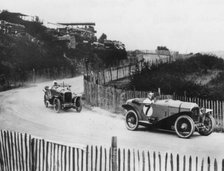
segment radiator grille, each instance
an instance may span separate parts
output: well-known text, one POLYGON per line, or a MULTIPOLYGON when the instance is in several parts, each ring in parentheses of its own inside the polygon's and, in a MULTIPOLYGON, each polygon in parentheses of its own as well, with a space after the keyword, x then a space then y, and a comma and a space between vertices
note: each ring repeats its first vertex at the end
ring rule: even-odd
POLYGON ((72 93, 70 92, 66 92, 64 95, 64 102, 67 103, 71 103, 72 99, 72 93))
POLYGON ((196 107, 192 109, 192 118, 194 121, 198 121, 199 119, 200 111, 199 113, 199 108, 196 108, 196 107))

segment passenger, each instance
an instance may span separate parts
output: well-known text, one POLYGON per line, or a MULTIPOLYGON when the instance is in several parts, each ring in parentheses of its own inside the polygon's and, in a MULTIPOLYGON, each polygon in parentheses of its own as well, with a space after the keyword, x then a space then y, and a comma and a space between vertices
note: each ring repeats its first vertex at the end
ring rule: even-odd
POLYGON ((155 102, 154 99, 154 93, 150 92, 149 92, 146 99, 143 101, 144 106, 143 109, 144 114, 150 117, 152 115, 153 111, 152 106, 151 108, 151 104, 155 102))

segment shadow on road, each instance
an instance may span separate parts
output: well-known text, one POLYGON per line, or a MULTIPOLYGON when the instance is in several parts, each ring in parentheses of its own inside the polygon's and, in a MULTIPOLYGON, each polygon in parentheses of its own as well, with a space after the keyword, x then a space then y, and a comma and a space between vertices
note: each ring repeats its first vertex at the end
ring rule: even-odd
MULTIPOLYGON (((178 138, 175 132, 176 131, 162 129, 150 128, 145 127, 141 127, 136 131, 142 131, 152 133, 160 134, 160 135, 164 134, 165 135, 169 135, 173 137, 174 137, 174 136, 178 138)), ((189 138, 187 139, 197 138, 202 136, 197 133, 197 132, 193 132, 195 133, 189 138)))

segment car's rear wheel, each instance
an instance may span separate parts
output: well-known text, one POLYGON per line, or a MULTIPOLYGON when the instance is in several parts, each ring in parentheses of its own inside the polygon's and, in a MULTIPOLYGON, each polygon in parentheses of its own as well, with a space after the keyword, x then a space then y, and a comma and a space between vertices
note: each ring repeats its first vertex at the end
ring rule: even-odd
POLYGON ((128 130, 132 130, 133 131, 137 129, 139 124, 139 120, 137 114, 134 110, 128 110, 125 117, 126 126, 128 130))
POLYGON ((194 121, 193 121, 191 117, 186 115, 181 115, 183 116, 180 116, 176 119, 174 127, 175 129, 176 134, 181 138, 188 138, 194 133, 195 129, 194 121))
POLYGON ((213 131, 215 126, 215 122, 214 118, 210 115, 207 116, 206 115, 203 123, 204 127, 198 130, 199 134, 201 135, 206 136, 210 135, 213 131))
POLYGON ((53 105, 54 103, 54 108, 55 112, 59 113, 61 109, 61 103, 59 98, 55 98, 54 101, 53 105))
POLYGON ((46 97, 46 93, 44 96, 44 102, 46 109, 48 106, 48 102, 46 97))

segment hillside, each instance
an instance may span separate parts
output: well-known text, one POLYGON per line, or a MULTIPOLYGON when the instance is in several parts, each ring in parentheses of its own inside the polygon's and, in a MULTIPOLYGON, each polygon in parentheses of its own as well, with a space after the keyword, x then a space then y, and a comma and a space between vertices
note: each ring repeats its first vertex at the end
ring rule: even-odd
POLYGON ((53 35, 47 32, 47 27, 43 26, 41 22, 37 21, 26 21, 21 19, 17 13, 12 13, 5 11, 0 14, 0 19, 2 22, 2 27, 0 34, 0 75, 5 75, 6 79, 10 81, 17 81, 21 80, 26 81, 27 77, 26 72, 30 72, 34 69, 37 71, 45 69, 53 70, 53 68, 59 68, 65 66, 70 66, 66 59, 63 56, 64 52, 67 50, 65 41, 60 41, 56 39, 53 35), (16 31, 14 33, 10 30, 15 26, 16 31), (24 25, 24 30, 19 33, 20 30, 17 28, 19 27, 23 28, 24 25), (8 25, 12 28, 7 30, 3 26, 7 27, 8 25))
POLYGON ((103 48, 99 49, 94 47, 90 42, 82 40, 80 36, 77 40, 75 48, 71 48, 69 40, 65 39, 60 39, 62 32, 56 29, 52 29, 45 27, 38 17, 36 17, 31 21, 23 19, 24 14, 18 13, 13 13, 6 11, 0 12, 0 81, 3 75, 5 79, 10 82, 24 81, 28 80, 29 74, 34 70, 37 72, 47 71, 49 75, 56 77, 55 73, 60 74, 62 68, 77 75, 83 72, 85 67, 91 70, 95 70, 104 68, 114 64, 119 60, 127 58, 126 49, 121 49, 111 48, 107 49, 103 48))
POLYGON ((136 90, 153 91, 157 91, 160 87, 163 94, 171 94, 175 93, 179 95, 183 95, 185 94, 188 96, 205 98, 210 99, 217 99, 224 100, 224 60, 215 56, 209 55, 203 55, 198 53, 192 57, 185 60, 178 60, 172 63, 161 64, 157 66, 147 67, 141 72, 134 75, 129 86, 131 87, 135 87, 136 90))
POLYGON ((218 51, 213 51, 207 52, 203 52, 201 53, 207 54, 211 54, 219 57, 224 59, 224 51, 220 51, 222 50, 218 51))

